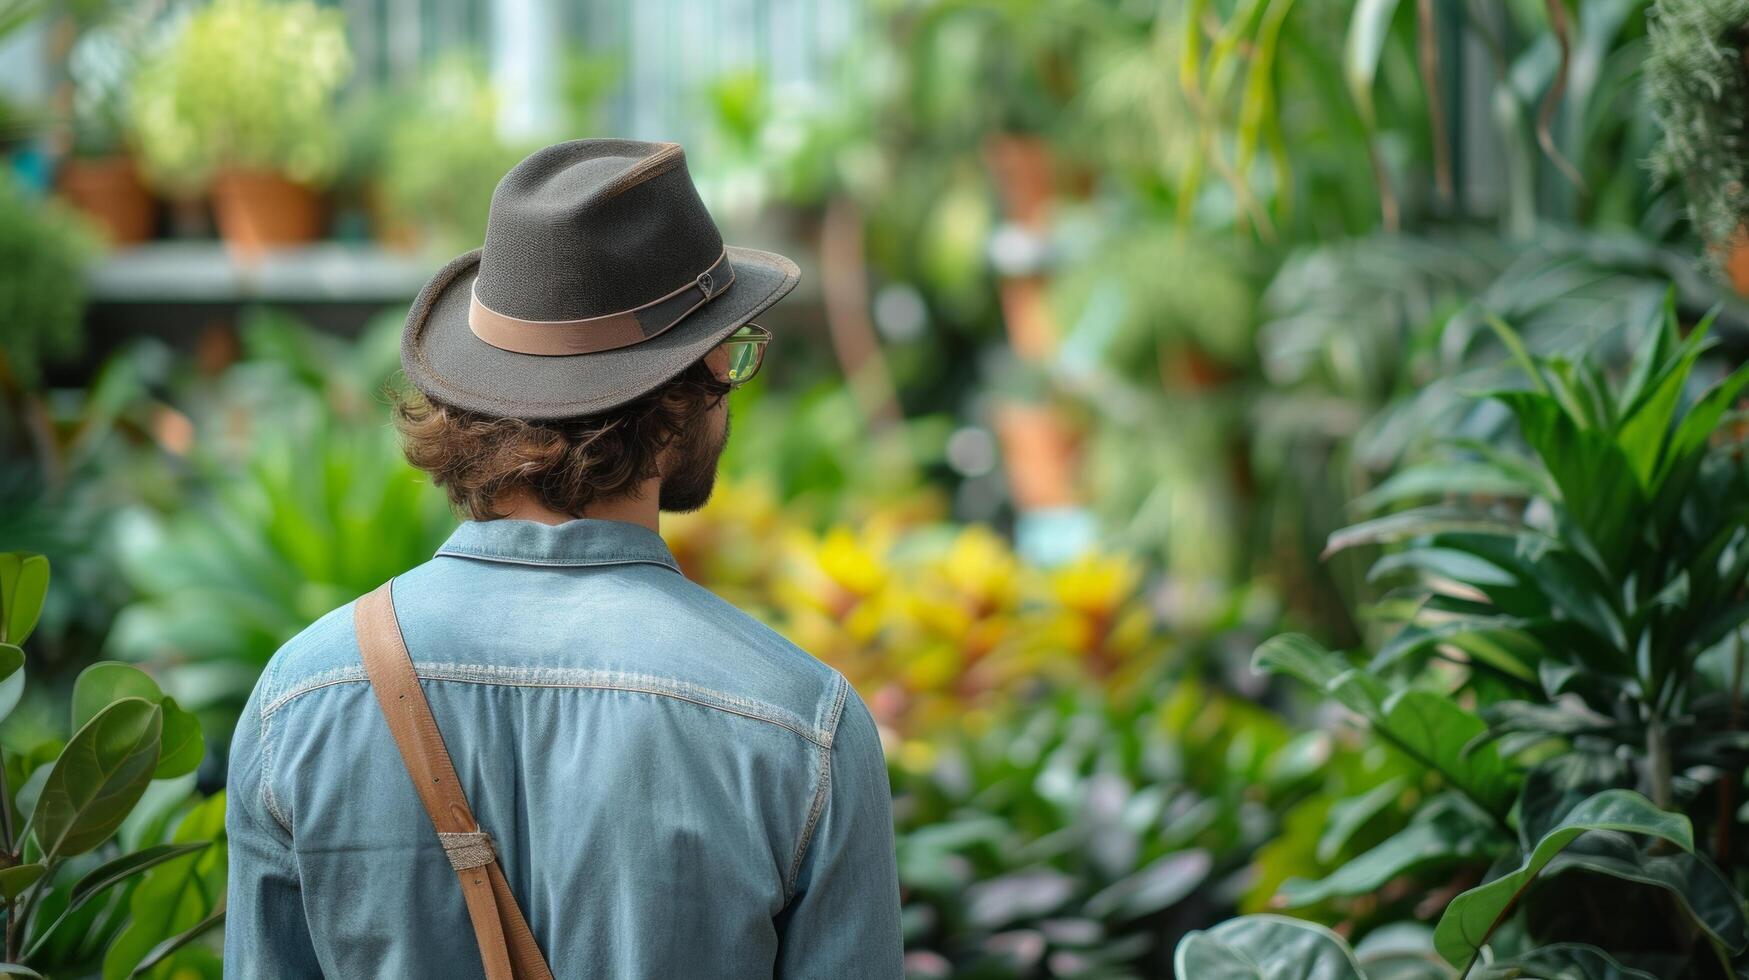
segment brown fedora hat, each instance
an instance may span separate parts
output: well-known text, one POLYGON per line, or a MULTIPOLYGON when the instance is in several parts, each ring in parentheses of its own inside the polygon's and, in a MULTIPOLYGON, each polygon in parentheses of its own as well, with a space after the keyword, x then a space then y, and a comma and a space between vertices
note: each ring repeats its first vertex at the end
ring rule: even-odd
POLYGON ((782 255, 725 245, 689 174, 678 144, 589 138, 539 149, 507 173, 493 192, 484 247, 455 258, 424 286, 409 313, 402 336, 402 364, 408 380, 429 398, 458 408, 505 417, 542 420, 589 415, 622 405, 669 381, 791 290, 800 276, 795 263, 782 255))

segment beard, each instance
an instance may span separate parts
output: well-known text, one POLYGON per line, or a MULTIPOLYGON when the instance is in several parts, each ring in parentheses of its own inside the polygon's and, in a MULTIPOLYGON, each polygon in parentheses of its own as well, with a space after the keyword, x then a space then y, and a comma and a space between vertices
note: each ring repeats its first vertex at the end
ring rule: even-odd
POLYGON ((707 423, 696 425, 680 433, 671 445, 670 465, 661 482, 659 494, 660 511, 681 513, 695 511, 703 507, 712 495, 720 457, 729 438, 730 420, 725 404, 724 425, 720 435, 712 433, 707 423))

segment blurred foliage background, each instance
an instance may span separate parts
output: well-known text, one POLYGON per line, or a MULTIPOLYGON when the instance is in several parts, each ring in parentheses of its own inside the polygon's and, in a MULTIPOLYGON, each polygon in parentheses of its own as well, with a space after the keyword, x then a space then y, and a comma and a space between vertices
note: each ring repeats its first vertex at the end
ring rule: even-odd
MULTIPOLYGON (((847 674, 881 722, 893 782, 910 972, 916 977, 1221 977, 1247 949, 1270 949, 1286 976, 1368 976, 1749 976, 1728 911, 1749 878, 1737 825, 1749 740, 1740 736, 1742 587, 1719 564, 1742 548, 1740 499, 1673 481, 1548 483, 1498 455, 1553 452, 1504 402, 1472 396, 1555 377, 1577 432, 1628 426, 1611 390, 1715 316, 1670 396, 1686 406, 1745 359, 1745 3, 1710 0, 760 0, 754 3, 515 0, 0 0, 0 550, 43 553, 55 571, 27 654, 32 684, 0 730, 0 747, 21 778, 59 751, 75 676, 106 658, 141 666, 205 731, 206 759, 122 839, 129 849, 211 835, 234 717, 269 656, 312 619, 430 556, 456 519, 399 455, 386 418, 402 316, 425 275, 481 239, 492 186, 523 153, 557 139, 608 135, 678 140, 726 238, 796 256, 805 282, 767 321, 777 336, 761 379, 736 395, 734 435, 712 505, 662 527, 685 571, 847 674), (1472 885, 1503 879, 1563 815, 1460 814, 1449 801, 1477 732, 1519 721, 1498 792, 1548 789, 1547 757, 1590 749, 1613 711, 1617 773, 1564 787, 1646 793, 1661 812, 1698 823, 1726 913, 1612 946, 1606 921, 1505 910, 1487 958, 1455 964, 1434 928, 1472 885), (1558 666, 1609 677, 1565 623, 1579 600, 1544 583, 1505 615, 1482 546, 1440 539, 1448 523, 1350 524, 1438 506, 1505 509, 1520 550, 1567 540, 1569 511, 1632 529, 1646 508, 1719 536, 1718 549, 1586 580, 1586 609, 1665 611, 1621 657, 1704 665, 1693 684, 1596 694, 1558 666), (1330 686, 1293 683, 1374 668, 1386 684, 1461 707, 1431 755, 1330 686), (1251 669, 1252 651, 1290 629, 1329 659, 1251 669), (1646 744, 1699 719, 1724 732, 1701 747, 1646 744), (1439 860, 1402 860, 1404 848, 1430 835, 1439 860)), ((223 864, 134 879, 105 899, 114 948, 38 943, 45 971, 125 973, 158 941, 199 933, 158 958, 151 975, 217 974, 217 935, 206 913, 139 919, 154 890, 223 880, 223 864)), ((1701 434, 1708 473, 1741 455, 1735 387, 1701 434)))

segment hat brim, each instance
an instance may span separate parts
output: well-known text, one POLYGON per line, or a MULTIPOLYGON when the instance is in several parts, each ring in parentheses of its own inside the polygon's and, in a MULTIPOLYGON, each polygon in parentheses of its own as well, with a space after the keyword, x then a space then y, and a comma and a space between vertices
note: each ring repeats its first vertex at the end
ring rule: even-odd
POLYGON ((479 272, 479 249, 452 260, 425 285, 409 313, 402 337, 402 366, 409 381, 430 398, 461 409, 508 418, 551 420, 596 414, 628 403, 681 374, 740 327, 789 293, 800 278, 796 264, 782 255, 729 245, 727 253, 735 274, 734 284, 668 330, 635 345, 602 352, 556 356, 521 354, 496 347, 475 336, 467 322, 473 283, 479 272))

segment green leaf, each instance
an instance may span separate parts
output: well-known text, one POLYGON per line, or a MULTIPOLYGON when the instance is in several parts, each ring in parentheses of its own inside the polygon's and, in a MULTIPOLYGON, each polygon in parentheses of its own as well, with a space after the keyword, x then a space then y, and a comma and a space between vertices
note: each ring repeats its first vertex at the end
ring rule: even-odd
POLYGON ((204 755, 204 738, 198 719, 164 694, 151 675, 131 665, 113 661, 104 661, 92 665, 81 673, 75 683, 72 708, 74 728, 79 727, 109 704, 126 697, 139 698, 160 706, 164 711, 160 758, 154 773, 154 779, 170 778, 195 771, 204 755))
POLYGON ((1468 967, 1532 881, 1562 850, 1589 830, 1612 830, 1642 834, 1662 838, 1689 852, 1693 849, 1691 825, 1685 816, 1658 809, 1651 801, 1629 790, 1605 790, 1581 803, 1539 841, 1518 870, 1459 895, 1448 907, 1435 929, 1435 943, 1441 955, 1458 967, 1468 967))
POLYGON ((1383 683, 1302 634, 1282 634, 1267 641, 1258 648, 1253 657, 1253 669, 1293 676, 1337 700, 1371 723, 1383 718, 1383 702, 1390 692, 1383 683))
POLYGON ((0 553, 0 642, 21 646, 33 630, 39 618, 49 583, 49 563, 45 556, 19 552, 0 553))
POLYGON ((1343 550, 1362 545, 1393 542, 1426 535, 1459 531, 1513 535, 1520 529, 1517 524, 1462 508, 1430 506, 1403 511, 1353 525, 1334 532, 1329 536, 1323 554, 1326 558, 1343 550))
POLYGON ((1469 974, 1469 980, 1522 980, 1533 977, 1543 980, 1658 980, 1651 974, 1622 966, 1604 951, 1593 946, 1576 943, 1557 943, 1536 948, 1518 957, 1481 966, 1469 974))
POLYGON ((1197 888, 1207 877, 1213 866, 1213 859, 1207 850, 1193 849, 1165 856, 1132 875, 1120 880, 1091 896, 1083 907, 1085 914, 1102 919, 1118 914, 1125 919, 1140 918, 1174 906, 1197 888))
MULTIPOLYGON (((1738 892, 1713 864, 1695 853, 1649 854, 1623 833, 1597 832, 1577 841, 1547 865, 1542 876, 1547 879, 1574 869, 1658 888, 1668 893, 1697 929, 1709 936, 1713 942, 1733 952, 1739 952, 1749 945, 1749 927, 1738 892)), ((1588 881, 1584 887, 1596 887, 1588 881)))
POLYGON ((42 975, 24 965, 12 963, 0 963, 0 975, 20 976, 39 980, 43 980, 42 975))
POLYGON ((1420 764, 1441 773, 1449 783, 1497 818, 1506 814, 1514 788, 1506 766, 1492 746, 1466 752, 1469 743, 1487 730, 1483 722, 1445 697, 1428 691, 1411 689, 1392 694, 1385 684, 1364 670, 1348 666, 1347 661, 1301 634, 1283 634, 1263 643, 1254 654, 1255 669, 1292 675, 1329 695, 1368 721, 1375 734, 1420 764))
POLYGON ((1381 57, 1397 5, 1397 0, 1359 0, 1350 19, 1343 61, 1343 75, 1367 130, 1373 129, 1375 116, 1372 92, 1381 57))
POLYGON ((1537 487, 1509 469, 1491 462, 1459 459, 1425 464, 1400 471, 1372 490, 1356 499, 1350 505, 1354 511, 1365 513, 1377 512, 1385 507, 1411 500, 1433 497, 1446 498, 1456 495, 1492 497, 1522 497, 1536 492, 1537 487))
POLYGON ((130 978, 140 976, 159 964, 176 951, 221 924, 225 917, 225 908, 219 908, 185 931, 161 942, 147 953, 129 974, 130 978))
POLYGON ((1200 980, 1288 980, 1353 980, 1364 977, 1360 964, 1345 941, 1325 927, 1311 922, 1274 915, 1249 915, 1230 920, 1206 930, 1192 931, 1178 944, 1174 959, 1175 976, 1200 980))
POLYGON ((4 720, 18 704, 23 693, 25 680, 24 663, 24 654, 21 648, 9 643, 0 643, 0 720, 4 720))
POLYGON ((157 705, 163 698, 162 690, 153 678, 138 667, 115 661, 103 661, 91 665, 82 671, 75 681, 72 700, 72 728, 76 731, 109 705, 124 698, 138 698, 157 705))
POLYGON ((173 698, 165 697, 160 705, 164 712, 164 719, 159 762, 154 772, 153 779, 173 778, 196 771, 205 754, 203 733, 197 717, 179 706, 173 698))
POLYGON ((1352 837, 1399 798, 1408 784, 1406 777, 1396 775, 1363 794, 1336 801, 1331 805, 1326 828, 1318 840, 1315 856, 1320 863, 1327 864, 1333 863, 1352 837))
POLYGON ((105 951, 102 976, 106 980, 120 980, 131 975, 135 968, 160 945, 201 926, 221 904, 225 891, 227 859, 224 834, 225 796, 222 791, 201 802, 183 818, 173 836, 175 844, 208 839, 211 843, 199 851, 178 855, 153 868, 131 893, 127 925, 105 951))
POLYGON ((1616 438, 1642 489, 1649 494, 1658 491, 1654 480, 1664 447, 1693 366, 1705 348, 1705 329, 1697 329, 1683 345, 1677 359, 1665 366, 1660 378, 1644 400, 1632 407, 1620 424, 1616 438))
POLYGON ((126 854, 102 865, 85 874, 74 885, 69 896, 69 903, 50 926, 39 931, 25 958, 32 956, 68 917, 113 886, 162 863, 206 848, 211 841, 199 841, 188 843, 155 845, 130 854, 126 854))
POLYGON ((1374 729, 1388 736, 1388 740, 1425 765, 1441 773, 1449 783, 1494 816, 1503 816, 1509 807, 1515 788, 1507 766, 1492 746, 1472 747, 1470 743, 1487 730, 1482 720, 1455 704, 1449 697, 1426 690, 1412 689, 1397 693, 1385 705, 1385 721, 1374 729))
POLYGON ((77 731, 47 777, 33 815, 34 833, 46 859, 83 853, 101 844, 116 830, 150 782, 158 759, 163 718, 162 708, 141 698, 126 698, 111 704, 77 731))
POLYGON ((1467 812, 1448 797, 1424 807, 1406 828, 1317 881, 1290 880, 1282 886, 1281 895, 1290 907, 1309 905, 1331 897, 1371 894, 1399 876, 1439 870, 1462 862, 1484 861, 1499 849, 1502 838, 1472 811, 1467 812))
POLYGON ((9 902, 16 898, 40 878, 46 870, 46 865, 39 862, 14 866, 0 871, 0 897, 9 902))
POLYGON ((1621 447, 1602 431, 1582 427, 1553 397, 1522 391, 1498 391, 1489 396, 1508 407, 1518 420, 1521 434, 1543 462, 1560 491, 1562 506, 1612 568, 1618 567, 1637 520, 1645 509, 1646 497, 1621 447))

